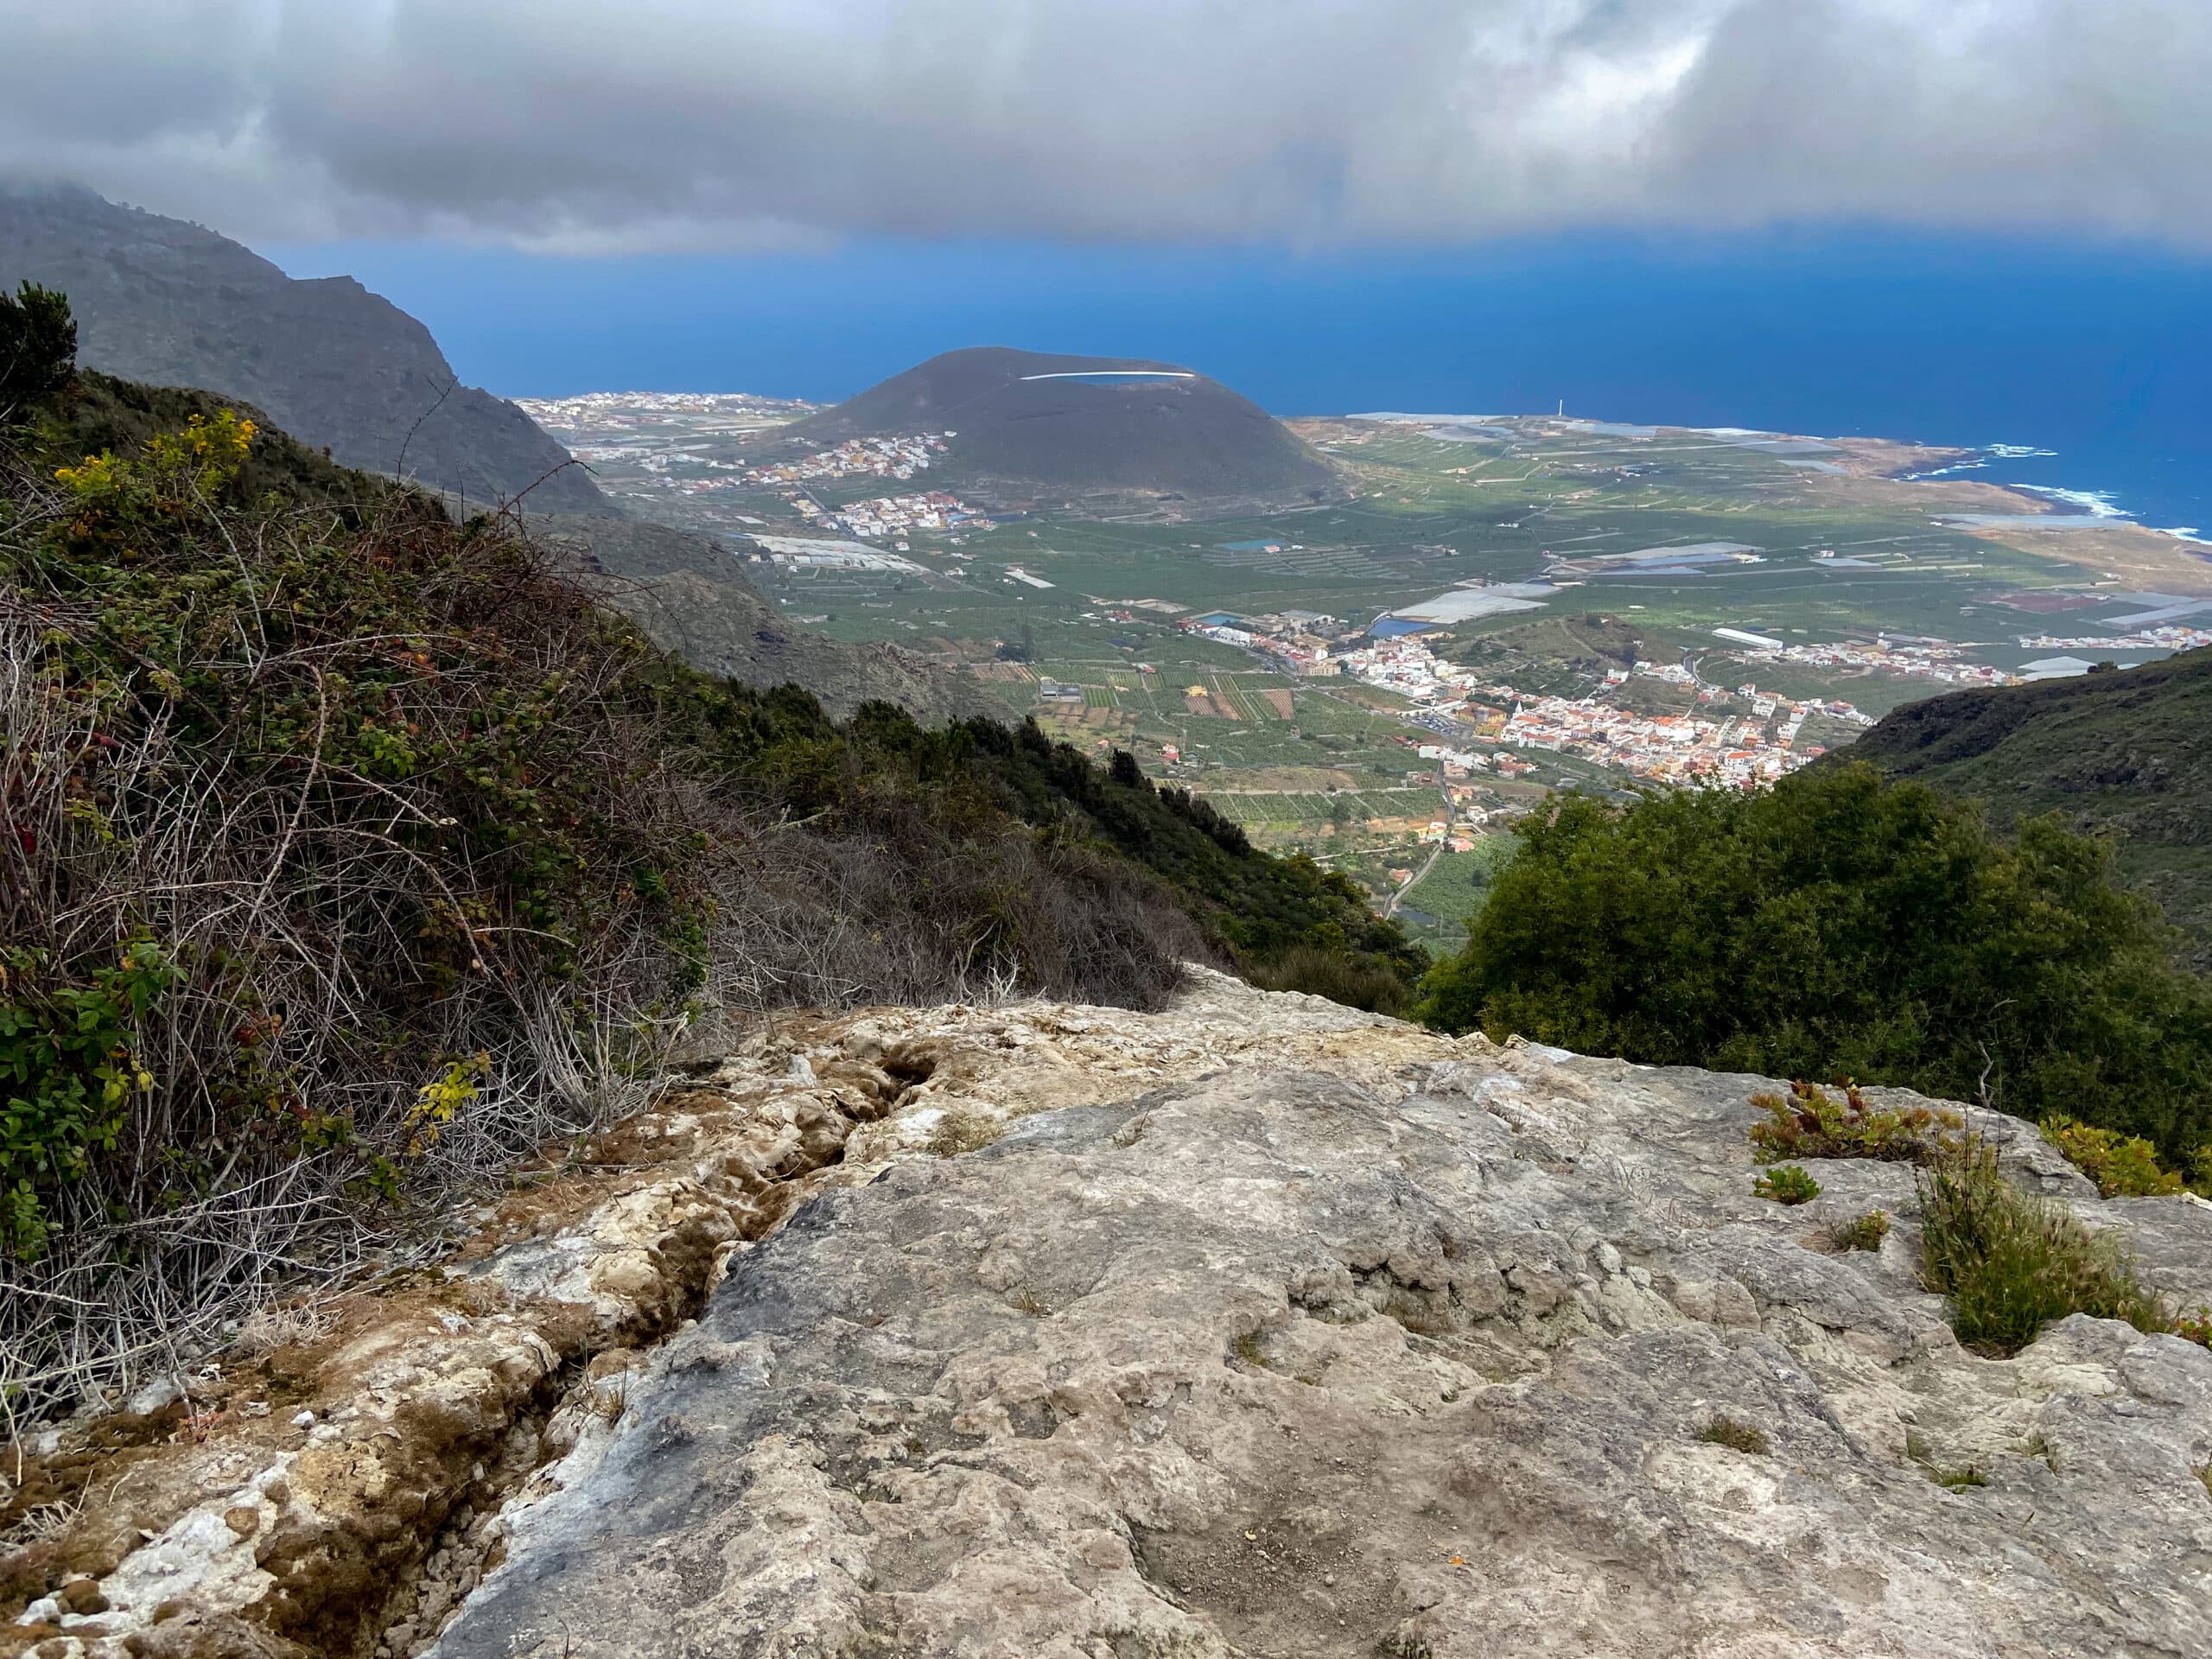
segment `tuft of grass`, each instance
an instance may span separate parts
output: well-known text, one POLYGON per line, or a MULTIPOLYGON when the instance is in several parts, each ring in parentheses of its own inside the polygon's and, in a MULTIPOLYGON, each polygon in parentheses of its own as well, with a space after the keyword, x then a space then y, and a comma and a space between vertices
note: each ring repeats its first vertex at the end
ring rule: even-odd
POLYGON ((1696 1437, 1701 1442, 1723 1446, 1739 1452, 1759 1456, 1770 1456, 1772 1449, 1770 1438, 1761 1428, 1723 1414, 1715 1414, 1696 1437))
POLYGON ((1825 1236, 1831 1249, 1840 1252, 1877 1252, 1891 1230, 1891 1220, 1886 1212, 1878 1209, 1850 1220, 1834 1223, 1827 1230, 1825 1236))
POLYGON ((938 1157, 950 1157, 979 1150, 995 1142, 1007 1131, 1003 1121, 979 1114, 949 1109, 936 1125, 925 1148, 938 1157))
POLYGON ((1789 1098, 1770 1093, 1753 1096, 1751 1103, 1765 1115, 1748 1133, 1762 1162, 1774 1162, 1785 1158, 1858 1159, 1926 1163, 1955 1144, 1964 1120, 1959 1113, 1920 1106, 1878 1109, 1867 1102, 1855 1084, 1845 1083, 1840 1098, 1830 1095, 1818 1085, 1800 1080, 1792 1083, 1789 1098))
POLYGON ((2043 1137, 2095 1184, 2101 1198, 2172 1195, 2186 1190, 2183 1176, 2160 1166, 2155 1147, 2146 1140, 2095 1127, 2064 1116, 2054 1116, 2040 1125, 2043 1137))
POLYGON ((1944 1160, 1921 1176, 1919 1192, 1923 1219, 1923 1270, 1929 1286, 1950 1299, 1953 1326, 1961 1343, 1979 1352, 2005 1357, 2031 1343, 2046 1325, 2075 1313, 2124 1320, 2145 1332, 2172 1332, 2176 1323, 2158 1297, 2141 1281, 2133 1259, 2114 1238, 2089 1232, 2063 1206, 2021 1191, 2001 1175, 1994 1151, 1974 1146, 1944 1160))
POLYGON ((1818 1196, 1821 1189, 1816 1180, 1801 1166, 1795 1165, 1780 1165, 1760 1175, 1754 1183, 1754 1195, 1787 1205, 1796 1205, 1808 1202, 1818 1196))
POLYGON ((1908 1458, 1921 1467, 1923 1473, 1932 1482, 1953 1491, 1988 1485, 1988 1481, 1980 1467, 1974 1465, 1945 1465, 1936 1463, 1928 1445, 1916 1431, 1908 1431, 1905 1448, 1908 1458))

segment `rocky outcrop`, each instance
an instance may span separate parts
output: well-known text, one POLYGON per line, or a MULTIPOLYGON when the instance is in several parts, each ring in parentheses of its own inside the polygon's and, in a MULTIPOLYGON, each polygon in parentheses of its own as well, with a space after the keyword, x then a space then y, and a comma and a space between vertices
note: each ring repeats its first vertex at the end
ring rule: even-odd
MULTIPOLYGON (((1912 1171, 1891 1163, 1811 1163, 1822 1195, 1793 1209, 1751 1196, 1754 1080, 1489 1046, 1203 975, 1181 1005, 1158 1016, 1045 1005, 887 1013, 779 1027, 601 1144, 600 1185, 507 1202, 436 1281, 470 1331, 422 1313, 355 1327, 306 1446, 192 1505, 76 1592, 97 1614, 42 1605, 64 1652, 316 1651, 459 1656, 1216 1656, 2195 1654, 2212 1651, 2212 1351, 2077 1316, 2006 1361, 1963 1351, 1919 1277, 1912 1171), (378 1607, 284 1622, 248 1544, 213 1531, 251 1492, 256 1534, 284 1534, 315 1434, 353 1459, 327 1547, 388 1510, 358 1473, 376 1456, 424 1497, 378 1607), (491 1446, 445 1478, 415 1465, 408 1401, 433 1402, 448 1444, 491 1446), (1834 1254, 1827 1228, 1878 1206, 1894 1219, 1878 1251, 1834 1254), (175 1572, 151 1568, 189 1536, 207 1546, 175 1572)), ((1974 1113, 2014 1177, 2133 1236, 2161 1287, 2190 1303, 2212 1294, 2212 1210, 2184 1198, 2105 1204, 2024 1124, 1974 1113)))

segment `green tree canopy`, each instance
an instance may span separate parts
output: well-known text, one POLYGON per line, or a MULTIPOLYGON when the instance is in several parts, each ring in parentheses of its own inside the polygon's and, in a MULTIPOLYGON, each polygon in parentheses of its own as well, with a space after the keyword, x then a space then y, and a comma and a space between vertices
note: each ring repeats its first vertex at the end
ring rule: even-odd
POLYGON ((25 280, 14 297, 0 291, 0 424, 10 421, 67 382, 74 366, 78 330, 65 296, 25 280))
POLYGON ((1433 970, 1421 1014, 1453 1032, 1478 1028, 1645 1062, 1897 1084, 2037 1117, 2057 1112, 2147 1137, 2177 1157, 2212 1138, 2212 988, 2176 964, 2173 936, 2152 903, 2114 885, 2106 843, 2066 831, 2055 818, 2025 822, 2010 840, 1990 830, 1978 807, 1853 765, 1802 772, 1760 794, 1693 792, 1652 798, 1624 809, 1570 795, 1522 823, 1518 855, 1497 875, 1462 954, 1433 970))

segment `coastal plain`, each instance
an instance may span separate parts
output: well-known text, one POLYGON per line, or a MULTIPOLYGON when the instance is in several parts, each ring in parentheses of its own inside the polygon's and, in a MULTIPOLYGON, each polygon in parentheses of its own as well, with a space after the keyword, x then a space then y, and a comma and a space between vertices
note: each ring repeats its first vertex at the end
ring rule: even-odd
POLYGON ((1365 415, 1287 422, 1333 477, 1325 499, 1238 503, 1103 492, 1024 493, 963 471, 957 427, 825 446, 791 435, 812 406, 758 397, 604 394, 524 405, 632 512, 716 538, 794 621, 851 642, 889 642, 970 677, 999 706, 1100 757, 1125 749, 1154 777, 1200 791, 1264 845, 1302 851, 1355 877, 1435 949, 1452 945, 1495 857, 1483 841, 1554 788, 1621 791, 1706 772, 1730 783, 1769 778, 1853 740, 1872 718, 1942 690, 2153 661, 2212 636, 2212 562, 2203 546, 2126 522, 2053 511, 2050 500, 1976 479, 1928 476, 1970 456, 1897 442, 1639 426, 1560 417, 1365 415))

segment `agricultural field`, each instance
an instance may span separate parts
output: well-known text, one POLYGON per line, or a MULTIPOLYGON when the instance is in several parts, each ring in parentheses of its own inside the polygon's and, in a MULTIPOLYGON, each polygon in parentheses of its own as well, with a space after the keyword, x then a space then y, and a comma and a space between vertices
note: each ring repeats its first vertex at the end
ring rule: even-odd
MULTIPOLYGON (((733 488, 728 480, 758 433, 738 434, 720 473, 713 433, 685 438, 681 459, 649 475, 631 461, 638 512, 727 537, 750 578, 798 620, 847 640, 889 640, 970 674, 1005 709, 1098 755, 1126 748, 1155 777, 1201 791, 1263 844, 1308 852, 1362 879, 1386 903, 1401 873, 1427 864, 1439 823, 1460 840, 1491 834, 1556 788, 1619 792, 1648 785, 1600 744, 1572 753, 1525 747, 1495 766, 1485 746, 1522 699, 1596 700, 1639 717, 1701 719, 1798 759, 1852 741, 1871 717, 1950 687, 1937 673, 2000 677, 2054 654, 2036 636, 2099 632, 2098 619, 2141 608, 2129 595, 2212 595, 2212 568, 2198 548, 2132 526, 2022 530, 2043 504, 1986 484, 1897 477, 1942 463, 1941 454, 1862 440, 1794 440, 1542 419, 1428 417, 1310 420, 1293 426, 1343 471, 1346 499, 1274 513, 1179 521, 1166 508, 1109 519, 1046 511, 998 511, 941 531, 899 532, 894 569, 796 565, 734 537, 794 533, 793 493, 733 488), (1260 639, 1207 637, 1197 626, 1283 632, 1282 616, 1339 655, 1395 628, 1484 686, 1458 709, 1342 674, 1303 672, 1260 639), (1433 757, 1438 745, 1484 761, 1454 778, 1433 757), (1937 668, 1884 654, 1902 644, 1938 661, 1937 668), (1840 645, 1850 660, 1804 660, 1840 645), (1444 620, 1396 621, 1408 609, 1444 620)), ((1442 940, 1457 929, 1476 855, 1447 852, 1402 902, 1442 940)), ((906 484, 851 478, 812 488, 817 506, 936 485, 925 471, 906 484)), ((2128 664, 2165 653, 2116 647, 2099 654, 2128 664)), ((625 433, 632 450, 664 434, 625 433)), ((764 426, 785 410, 744 411, 764 426)))

